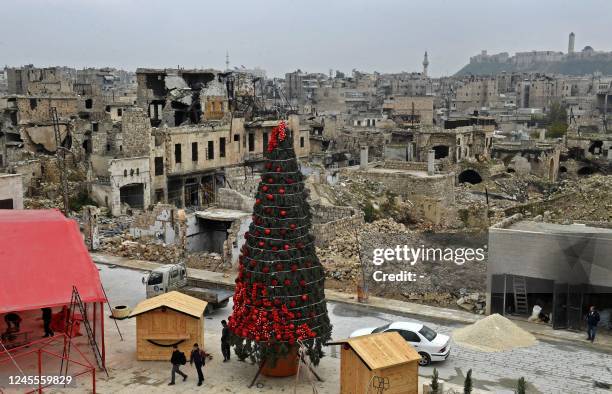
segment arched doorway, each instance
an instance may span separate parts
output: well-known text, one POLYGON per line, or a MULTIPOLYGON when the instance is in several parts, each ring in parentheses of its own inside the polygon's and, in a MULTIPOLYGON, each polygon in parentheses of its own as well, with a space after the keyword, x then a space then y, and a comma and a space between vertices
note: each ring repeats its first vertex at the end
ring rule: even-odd
POLYGON ((474 170, 470 169, 466 169, 468 170, 465 170, 459 174, 458 179, 459 183, 464 183, 477 184, 482 182, 482 178, 478 172, 474 170))

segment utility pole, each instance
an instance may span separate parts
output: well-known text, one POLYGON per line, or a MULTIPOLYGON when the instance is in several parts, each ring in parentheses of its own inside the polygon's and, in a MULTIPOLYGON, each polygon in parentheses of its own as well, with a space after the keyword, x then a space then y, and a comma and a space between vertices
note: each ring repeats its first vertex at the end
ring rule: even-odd
POLYGON ((68 188, 66 172, 65 153, 65 148, 61 146, 61 137, 57 112, 56 107, 50 107, 50 115, 53 125, 56 148, 56 156, 58 168, 60 176, 60 189, 63 200, 63 211, 65 216, 68 216, 69 211, 68 188))

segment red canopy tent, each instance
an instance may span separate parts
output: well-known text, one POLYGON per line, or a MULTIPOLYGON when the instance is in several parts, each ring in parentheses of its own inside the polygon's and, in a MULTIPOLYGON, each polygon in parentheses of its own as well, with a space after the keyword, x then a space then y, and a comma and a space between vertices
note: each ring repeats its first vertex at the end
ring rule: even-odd
POLYGON ((69 305, 71 301, 73 286, 77 289, 84 304, 93 304, 93 308, 88 308, 88 314, 93 319, 92 327, 100 339, 102 355, 104 352, 103 315, 103 304, 106 300, 97 269, 92 260, 85 245, 77 223, 68 219, 58 210, 0 210, 0 314, 16 311, 34 310, 45 307, 53 307, 69 305), (100 327, 96 330, 98 323, 100 327))

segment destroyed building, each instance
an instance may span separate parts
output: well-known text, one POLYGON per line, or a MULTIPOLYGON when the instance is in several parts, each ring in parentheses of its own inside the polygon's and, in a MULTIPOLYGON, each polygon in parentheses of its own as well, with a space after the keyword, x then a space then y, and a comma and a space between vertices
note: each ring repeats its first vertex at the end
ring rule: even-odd
POLYGON ((507 172, 523 174, 532 174, 548 180, 552 182, 556 180, 559 173, 560 159, 560 146, 554 143, 541 143, 534 140, 523 140, 518 142, 498 142, 493 144, 491 155, 493 158, 501 160, 505 164, 507 172))

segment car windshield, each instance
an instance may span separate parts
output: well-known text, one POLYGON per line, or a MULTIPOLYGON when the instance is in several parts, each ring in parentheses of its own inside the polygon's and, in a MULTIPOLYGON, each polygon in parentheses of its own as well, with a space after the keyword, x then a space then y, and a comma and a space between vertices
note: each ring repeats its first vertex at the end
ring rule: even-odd
POLYGON ((429 341, 432 341, 437 335, 437 333, 428 327, 427 326, 423 326, 419 331, 419 333, 429 341))
POLYGON ((374 329, 372 332, 373 333, 378 333, 384 331, 388 328, 389 328, 390 324, 385 324, 387 325, 384 325, 374 329))
POLYGON ((157 285, 162 283, 163 276, 162 273, 156 272, 151 272, 151 273, 148 278, 148 282, 147 280, 148 285, 157 285))

